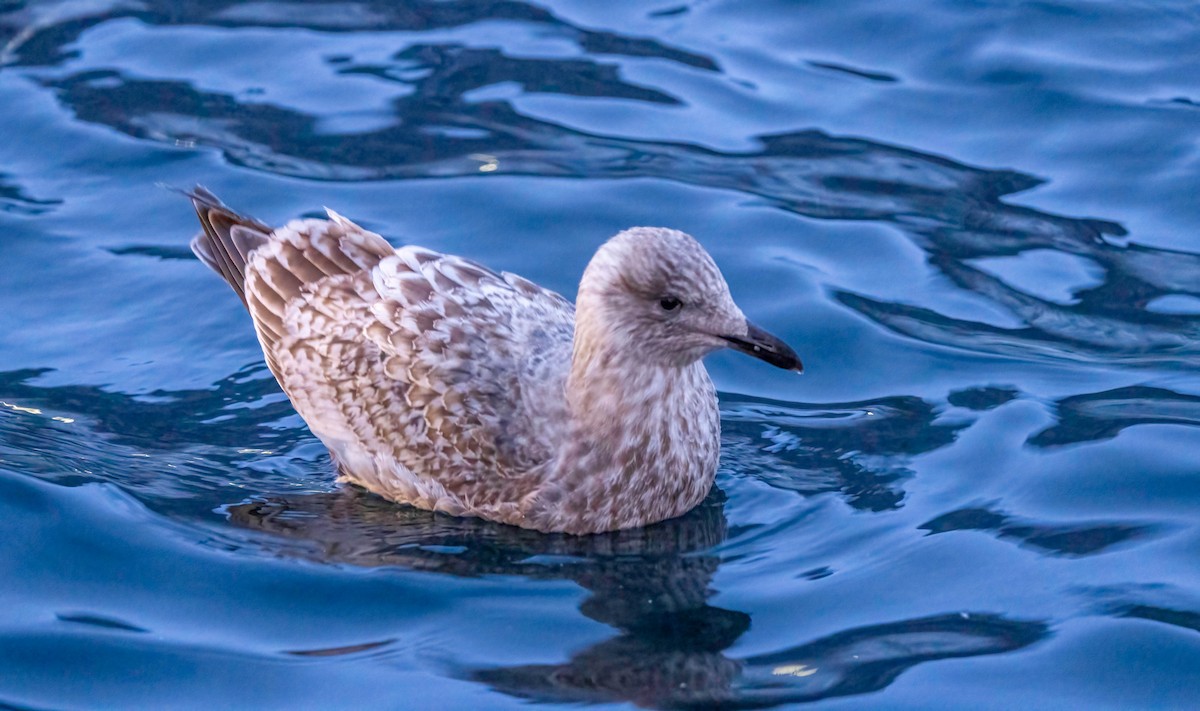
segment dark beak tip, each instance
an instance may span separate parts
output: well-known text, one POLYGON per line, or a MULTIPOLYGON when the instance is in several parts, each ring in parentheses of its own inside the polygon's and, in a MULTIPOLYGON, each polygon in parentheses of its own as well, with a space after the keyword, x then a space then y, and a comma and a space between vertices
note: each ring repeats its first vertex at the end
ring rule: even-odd
POLYGON ((743 337, 723 337, 734 349, 764 361, 779 368, 802 374, 804 369, 801 360, 792 348, 775 336, 752 324, 748 324, 747 334, 743 337))

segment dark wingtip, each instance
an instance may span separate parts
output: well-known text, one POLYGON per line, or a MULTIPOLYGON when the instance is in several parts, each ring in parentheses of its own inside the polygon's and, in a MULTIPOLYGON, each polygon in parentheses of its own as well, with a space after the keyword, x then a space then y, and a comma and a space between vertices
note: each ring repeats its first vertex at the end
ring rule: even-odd
POLYGON ((186 197, 194 203, 198 208, 202 206, 206 208, 215 208, 233 212, 214 194, 202 185, 198 184, 190 188, 184 188, 161 182, 155 184, 160 188, 186 197))
POLYGON ((228 207, 212 192, 199 184, 190 190, 161 185, 167 189, 179 193, 190 199, 204 231, 192 240, 191 248, 200 260, 219 274, 226 280, 244 304, 248 303, 244 291, 245 267, 249 253, 265 240, 272 229, 260 221, 239 214, 228 207), (255 235, 262 235, 256 240, 255 235))

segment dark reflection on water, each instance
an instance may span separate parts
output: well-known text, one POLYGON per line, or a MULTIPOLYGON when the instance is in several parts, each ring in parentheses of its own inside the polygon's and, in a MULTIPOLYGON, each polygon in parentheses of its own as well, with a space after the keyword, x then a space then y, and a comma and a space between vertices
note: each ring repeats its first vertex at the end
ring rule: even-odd
POLYGON ((1181 610, 1144 605, 1131 605, 1124 608, 1119 608, 1118 616, 1122 617, 1144 619, 1200 632, 1200 611, 1181 610))
POLYGON ((744 396, 726 397, 723 412, 723 451, 729 460, 736 463, 738 472, 754 476, 775 486, 807 495, 838 491, 853 508, 877 512, 899 508, 904 500, 903 481, 911 473, 907 465, 911 457, 949 445, 965 424, 934 424, 937 408, 920 398, 899 396, 869 402, 837 403, 807 406, 744 396))
POLYGON ((61 621, 93 626, 103 629, 139 633, 147 633, 150 631, 120 620, 86 613, 73 614, 69 613, 57 613, 56 618, 61 621))
POLYGON ((63 201, 55 199, 45 200, 32 197, 27 194, 20 185, 14 182, 12 177, 0 171, 0 212, 21 215, 37 215, 50 211, 63 201))
MULTIPOLYGON (((273 535, 250 543, 278 555, 360 566, 394 566, 461 576, 518 575, 533 579, 570 579, 588 591, 579 612, 614 629, 619 634, 577 652, 562 664, 485 668, 458 672, 508 694, 545 702, 596 702, 629 701, 646 707, 679 708, 716 705, 732 708, 752 708, 878 691, 914 665, 942 659, 1001 653, 1023 648, 1048 636, 1049 628, 1044 622, 1012 620, 999 615, 959 613, 853 629, 778 652, 741 659, 725 653, 753 623, 749 614, 708 604, 720 558, 711 551, 727 537, 723 494, 717 489, 702 505, 683 517, 640 530, 584 537, 547 536, 471 520, 458 519, 397 507, 356 489, 332 493, 262 498, 224 508, 232 524, 273 535)), ((289 653, 328 656, 350 652, 340 649, 295 651, 289 653)))
POLYGON ((1048 447, 1114 438, 1124 429, 1138 424, 1153 424, 1200 425, 1200 397, 1182 394, 1156 387, 1135 386, 1096 393, 1069 396, 1057 402, 1058 422, 1030 437, 1029 444, 1042 447, 1048 447))
POLYGON ((118 256, 127 255, 145 256, 163 260, 181 260, 190 261, 195 259, 193 253, 188 249, 182 247, 174 248, 146 245, 148 246, 131 246, 111 249, 110 252, 118 256))
MULTIPOLYGON (((456 518, 395 505, 354 487, 336 491, 262 497, 222 508, 230 522, 240 527, 274 534, 270 539, 253 539, 268 551, 320 561, 371 567, 395 566, 467 576, 510 574, 549 579, 566 578, 578 580, 593 575, 602 583, 606 567, 631 573, 620 584, 636 584, 636 580, 657 569, 680 581, 672 585, 681 607, 695 607, 709 596, 708 581, 718 562, 715 557, 700 555, 725 540, 724 495, 717 488, 701 506, 683 517, 643 529, 586 537, 541 534, 473 519, 456 518)), ((585 609, 614 609, 624 602, 614 598, 585 609)), ((638 606, 643 600, 631 595, 627 602, 638 606)))
MULTIPOLYGON (((322 180, 362 180, 479 175, 482 165, 496 174, 596 178, 650 177, 752 194, 809 218, 891 221, 928 253, 929 262, 961 290, 981 296, 1016 317, 1021 327, 1005 327, 943 314, 934 308, 891 302, 840 289, 834 295, 841 304, 903 335, 930 343, 1000 355, 1126 364, 1196 365, 1200 360, 1200 316, 1153 312, 1145 307, 1156 298, 1171 295, 1200 296, 1200 254, 1110 241, 1126 231, 1113 222, 1065 217, 1005 203, 1001 198, 1037 186, 1042 180, 1019 172, 976 168, 937 155, 813 130, 758 136, 759 151, 733 154, 681 143, 650 142, 593 134, 520 114, 509 101, 470 99, 470 91, 510 83, 522 92, 616 98, 659 104, 678 103, 676 96, 622 79, 615 66, 590 58, 590 54, 650 57, 716 71, 712 60, 652 41, 573 29, 541 7, 512 2, 478 3, 440 2, 411 6, 361 2, 327 16, 324 6, 283 3, 151 5, 133 14, 151 23, 211 22, 218 25, 311 27, 334 31, 395 29, 414 30, 465 25, 490 17, 569 29, 569 36, 589 57, 543 59, 508 57, 499 49, 446 44, 413 44, 395 53, 389 64, 361 63, 351 56, 326 58, 342 74, 370 75, 407 90, 392 101, 394 119, 384 127, 353 133, 328 131, 317 116, 236 96, 199 90, 187 82, 141 80, 114 70, 90 71, 44 80, 80 120, 108 125, 134 136, 168 143, 189 142, 221 149, 231 162, 270 172, 322 180), (1066 304, 1015 288, 971 261, 1012 256, 1041 249, 1072 255, 1103 272, 1101 283, 1078 290, 1066 304)), ((76 18, 62 27, 47 26, 25 38, 18 51, 22 61, 56 63, 63 58, 54 53, 38 58, 41 41, 60 47, 90 22, 76 18)))
POLYGON ((478 175, 483 165, 494 173, 595 179, 649 177, 752 194, 791 212, 821 219, 891 221, 928 254, 929 262, 959 288, 986 298, 1024 323, 1016 328, 948 316, 930 308, 884 301, 844 290, 834 294, 840 303, 901 334, 930 343, 1001 355, 1128 364, 1200 364, 1200 316, 1149 312, 1146 304, 1163 295, 1200 295, 1200 254, 1112 242, 1106 237, 1126 234, 1120 225, 1099 220, 1070 218, 1005 203, 1001 198, 1039 185, 1040 179, 1016 172, 979 169, 928 153, 810 130, 756 137, 762 148, 754 153, 726 153, 687 144, 639 141, 587 133, 519 114, 506 100, 467 101, 465 92, 509 80, 530 90, 662 102, 674 99, 622 81, 612 70, 589 60, 576 60, 568 90, 534 60, 503 59, 496 51, 421 44, 396 54, 394 67, 362 66, 338 57, 340 72, 370 74, 414 89, 393 102, 395 121, 383 128, 348 135, 319 130, 319 118, 289 109, 199 90, 186 83, 134 79, 112 70, 86 72, 46 81, 81 120, 105 124, 142 139, 191 142, 221 149, 230 161, 269 172, 321 180, 361 180, 478 175), (972 264, 972 260, 1010 257, 1035 250, 1053 250, 1092 263, 1104 273, 1101 284, 1077 291, 1066 305, 1020 290, 972 264))
POLYGON ((1015 399, 1019 393, 1014 387, 985 386, 955 391, 949 394, 947 400, 949 404, 977 411, 991 410, 1015 399))
MULTIPOLYGON (((581 652, 564 665, 533 665, 480 671, 475 677, 501 691, 543 702, 577 702, 632 701, 641 706, 659 708, 758 708, 869 693, 884 689, 906 670, 929 661, 1005 653, 1024 648, 1049 636, 1049 627, 1042 622, 1014 620, 991 614, 958 613, 853 629, 773 654, 734 660, 671 643, 647 642, 623 636, 581 652)), ((724 642, 723 630, 712 631, 701 625, 702 645, 724 642)))
POLYGON ((1192 632, 1200 633, 1200 601, 1194 593, 1189 593, 1167 585, 1142 585, 1106 586, 1078 589, 1077 593, 1097 601, 1094 612, 1118 618, 1150 621, 1192 632))
POLYGON ((808 64, 814 67, 831 71, 845 73, 855 77, 872 81, 887 83, 893 83, 899 81, 898 77, 888 73, 884 72, 871 71, 831 62, 815 61, 810 60, 808 64))
POLYGON ((302 425, 282 426, 283 418, 298 418, 272 378, 257 364, 223 379, 209 389, 162 391, 133 395, 85 385, 44 386, 31 383, 46 371, 24 370, 0 373, 0 402, 21 408, 0 408, 0 461, 38 477, 68 485, 99 481, 117 483, 163 512, 193 516, 202 514, 217 504, 222 493, 249 479, 262 487, 329 486, 332 476, 325 451, 302 425))
POLYGON ((303 435, 304 429, 269 427, 272 423, 295 412, 263 365, 253 364, 205 389, 170 391, 158 390, 138 395, 110 391, 102 387, 82 385, 42 386, 30 383, 48 371, 41 370, 0 371, 0 397, 20 402, 23 406, 70 414, 73 418, 86 418, 90 431, 115 443, 153 450, 172 450, 200 443, 224 447, 245 447, 249 441, 264 449, 293 447, 303 435))
MULTIPOLYGON (((912 475, 908 464, 913 457, 950 445, 967 422, 935 423, 938 407, 919 398, 902 396, 852 403, 804 404, 737 395, 722 396, 723 457, 737 476, 753 477, 774 487, 808 496, 835 493, 854 509, 879 512, 897 509, 904 504, 903 480, 912 475)), ((46 372, 35 370, 0 372, 0 398, 53 414, 86 421, 89 431, 113 445, 141 453, 170 452, 199 454, 194 463, 216 472, 245 459, 229 452, 286 454, 315 440, 303 426, 280 426, 280 421, 295 412, 260 364, 253 364, 205 389, 172 391, 158 390, 137 396, 84 385, 42 386, 30 383, 46 372)), ((71 436, 43 419, 27 417, 0 420, 15 461, 44 464, 48 460, 61 460, 60 472, 78 472, 91 451, 79 453, 74 446, 66 446, 53 435, 71 436)))
POLYGON ((1051 629, 1043 622, 1011 619, 995 614, 962 612, 946 615, 901 621, 848 630, 783 652, 746 659, 747 665, 755 667, 761 679, 751 706, 767 706, 793 699, 806 701, 876 691, 884 688, 905 671, 923 662, 1010 652, 1024 648, 1048 637, 1051 629), (798 685, 808 688, 790 699, 777 680, 781 676, 794 676, 809 680, 798 685), (765 678, 768 668, 772 677, 771 682, 765 678))
MULTIPOLYGON (((397 107, 398 112, 407 114, 411 109, 428 102, 439 104, 452 97, 458 101, 468 92, 508 81, 520 87, 522 93, 555 93, 574 96, 616 98, 664 104, 678 104, 679 100, 660 91, 623 82, 616 66, 582 59, 544 59, 510 58, 495 49, 481 49, 452 45, 414 45, 392 56, 393 63, 382 65, 355 64, 351 58, 336 58, 343 74, 363 74, 402 84, 412 84, 414 92, 397 107), (416 82, 412 77, 424 77, 416 82)), ((431 129, 426 135, 437 135, 431 129)))
POLYGON ((558 30, 588 53, 643 57, 658 57, 705 70, 718 70, 714 59, 663 44, 651 38, 635 37, 577 27, 535 4, 505 0, 435 0, 424 2, 401 3, 382 0, 332 3, 324 0, 297 0, 293 2, 238 2, 229 0, 212 2, 146 2, 130 3, 114 0, 91 3, 47 3, 40 9, 37 4, 10 3, 13 9, 0 4, 0 40, 7 43, 5 62, 20 65, 60 64, 66 57, 61 48, 73 42, 86 29, 98 23, 124 17, 135 17, 145 22, 162 25, 198 24, 229 27, 291 27, 333 32, 383 31, 424 31, 468 25, 485 20, 510 20, 558 30))
MULTIPOLYGON (((1116 707, 1191 707, 1200 616, 1195 571, 1195 434, 1200 426, 1200 261, 1185 200, 1195 167, 1184 117, 1194 108, 1194 7, 1064 3, 922 4, 885 13, 869 3, 702 2, 673 4, 482 1, 347 2, 50 0, 0 3, 0 249, 7 258, 1 289, 0 460, 7 543, 0 552, 0 708, 72 707, 62 689, 87 684, 86 699, 130 698, 128 680, 151 668, 164 684, 150 693, 210 708, 314 684, 340 695, 375 683, 409 693, 435 687, 447 705, 626 702, 648 707, 764 707, 858 695, 868 707, 1053 706, 1063 699, 1116 707), (581 262, 593 245, 567 244, 537 218, 472 200, 532 187, 568 220, 647 214, 634 193, 646 186, 663 225, 708 217, 749 225, 746 234, 707 234, 747 290, 788 331, 811 338, 821 396, 746 385, 780 400, 722 393, 723 459, 716 492, 692 514, 646 530, 581 539, 537 534, 415 511, 333 483, 329 460, 260 364, 203 342, 239 328, 253 346, 243 312, 210 310, 186 245, 191 217, 164 216, 156 182, 236 182, 285 197, 291 212, 315 209, 326 192, 349 203, 409 192, 474 226, 528 220, 512 227, 581 262), (258 39, 296 53, 269 74, 236 63, 258 39), (160 358, 232 375, 140 380, 139 367, 160 358), (194 668, 236 681, 200 690, 183 677, 194 668), (521 645, 546 625, 553 652, 521 645), (203 606, 172 585, 193 573, 203 606), (758 224, 772 230, 768 242, 749 244, 758 224), (846 248, 859 237, 887 247, 846 248)), ((449 220, 442 235, 457 248, 503 251, 505 238, 449 220)), ((541 255, 508 254, 518 270, 545 265, 541 255)))
POLYGON ((966 508, 946 513, 919 526, 933 535, 955 531, 973 530, 994 532, 1000 538, 1015 540, 1026 546, 1054 555, 1085 556, 1100 553, 1120 544, 1145 537, 1155 531, 1153 526, 1113 523, 1055 524, 1023 520, 989 508, 966 508))
MULTIPOLYGON (((1000 653, 1024 647, 1048 635, 1048 624, 991 614, 949 614, 858 628, 765 655, 740 657, 727 652, 753 624, 750 613, 709 604, 722 558, 716 551, 729 536, 722 491, 715 490, 704 504, 683 517, 644 529, 583 538, 549 535, 400 507, 352 487, 332 491, 271 494, 220 507, 229 523, 256 535, 222 534, 216 544, 225 551, 249 550, 324 564, 399 568, 467 577, 518 576, 530 581, 570 580, 587 592, 578 612, 615 630, 615 636, 576 652, 561 664, 457 669, 451 673, 518 697, 549 701, 629 701, 652 707, 722 706, 751 708, 877 691, 913 665, 940 659, 1000 653)), ((0 401, 22 403, 23 412, 0 413, 0 459, 45 478, 72 485, 111 478, 164 513, 191 518, 203 514, 204 502, 232 493, 226 484, 247 441, 285 455, 312 440, 303 427, 277 424, 291 411, 256 365, 218 382, 212 388, 131 396, 91 387, 33 385, 39 371, 15 371, 0 375, 0 401), (179 502, 181 484, 193 490, 191 502, 179 502), (143 451, 154 455, 147 459, 128 458, 143 451), (163 477, 165 465, 180 467, 163 477)), ((736 462, 736 474, 809 496, 833 492, 855 508, 880 511, 900 505, 902 464, 884 464, 950 444, 960 427, 932 424, 935 407, 915 397, 809 407, 738 396, 724 399, 727 457, 736 462), (857 455, 871 458, 869 465, 854 462, 857 455)), ((141 626, 110 615, 70 610, 57 613, 60 621, 110 630, 145 632, 141 626)), ((280 650, 291 657, 335 657, 391 647, 395 640, 382 639, 345 646, 280 650)), ((242 471, 258 488, 287 486, 287 478, 242 471)), ((311 465, 315 476, 328 476, 330 466, 324 456, 311 465)))

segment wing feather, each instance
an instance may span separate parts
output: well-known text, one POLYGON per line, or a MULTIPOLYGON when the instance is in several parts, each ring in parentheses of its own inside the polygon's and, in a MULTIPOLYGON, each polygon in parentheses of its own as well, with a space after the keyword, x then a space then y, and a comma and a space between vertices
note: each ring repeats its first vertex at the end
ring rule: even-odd
POLYGON ((500 519, 530 490, 566 422, 563 390, 569 363, 574 315, 570 302, 515 275, 495 272, 474 262, 414 246, 395 250, 381 237, 330 211, 330 220, 297 220, 275 230, 233 211, 207 190, 188 191, 204 229, 191 243, 198 257, 227 281, 250 311, 268 365, 310 427, 330 448, 346 476, 380 494, 423 507, 458 513, 483 512, 500 519))
POLYGON ((277 230, 247 254, 244 293, 269 365, 300 413, 334 453, 345 475, 376 492, 421 506, 459 513, 511 504, 552 455, 555 423, 565 422, 564 383, 573 327, 573 306, 563 298, 512 275, 497 273, 474 262, 415 247, 394 250, 380 237, 339 216, 335 219, 297 221, 277 230), (541 351, 532 359, 531 346, 541 351))

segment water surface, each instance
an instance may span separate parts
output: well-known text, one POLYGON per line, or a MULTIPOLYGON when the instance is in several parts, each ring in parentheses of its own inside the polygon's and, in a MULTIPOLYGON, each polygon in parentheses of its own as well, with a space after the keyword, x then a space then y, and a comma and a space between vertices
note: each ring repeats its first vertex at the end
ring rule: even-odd
POLYGON ((15 708, 520 708, 531 702, 661 708, 761 708, 812 703, 863 708, 1192 708, 1200 687, 1200 121, 1200 13, 1191 2, 868 3, 695 0, 657 2, 186 2, 0 2, 0 516, 0 706, 15 708), (694 233, 715 255, 746 313, 796 346, 810 370, 802 379, 730 353, 710 358, 725 430, 718 488, 690 515, 643 530, 578 539, 430 515, 334 485, 329 459, 269 376, 242 306, 185 248, 196 221, 185 201, 159 186, 200 183, 270 222, 332 207, 399 243, 418 243, 522 274, 570 296, 591 253, 606 237, 631 224, 667 225, 694 233))

